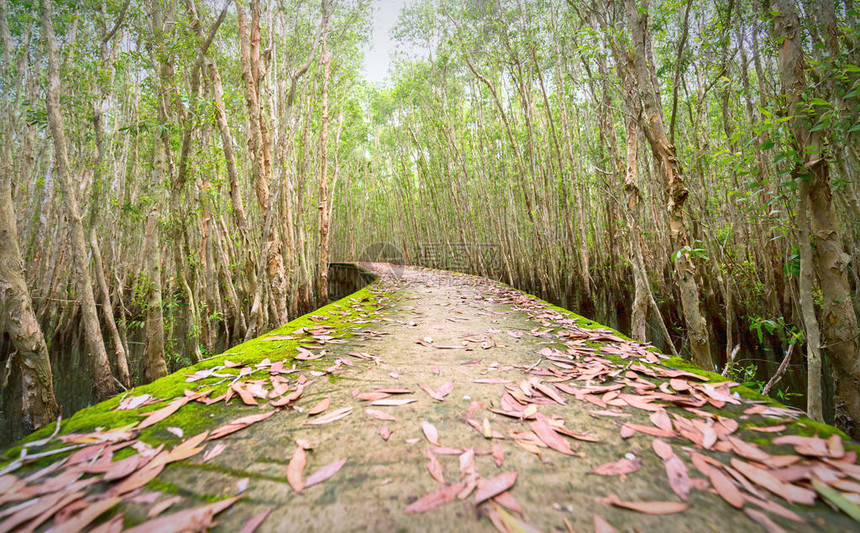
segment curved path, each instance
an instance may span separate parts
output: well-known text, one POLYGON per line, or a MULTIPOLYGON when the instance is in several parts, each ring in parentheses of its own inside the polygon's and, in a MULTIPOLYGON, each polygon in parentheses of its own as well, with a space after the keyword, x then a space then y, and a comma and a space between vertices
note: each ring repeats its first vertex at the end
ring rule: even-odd
MULTIPOLYGON (((855 446, 826 426, 815 426, 790 409, 746 397, 622 336, 544 302, 486 279, 445 272, 365 264, 382 279, 368 288, 216 358, 78 414, 64 426, 59 436, 26 450, 28 455, 74 446, 74 453, 50 455, 34 465, 25 459, 6 464, 0 485, 0 531, 53 522, 60 529, 140 527, 141 532, 210 526, 227 531, 505 531, 856 531, 860 478, 855 446)), ((7 458, 19 457, 20 447, 7 450, 7 458)), ((46 429, 28 440, 44 439, 46 429)))

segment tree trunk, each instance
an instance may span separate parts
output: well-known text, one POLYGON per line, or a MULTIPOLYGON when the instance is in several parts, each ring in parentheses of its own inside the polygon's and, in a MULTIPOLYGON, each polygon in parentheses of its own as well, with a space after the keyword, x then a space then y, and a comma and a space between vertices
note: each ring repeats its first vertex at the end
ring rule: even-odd
POLYGON ((642 100, 646 123, 643 127, 653 152, 658 172, 667 194, 667 208, 669 227, 669 235, 673 249, 673 272, 681 297, 681 305, 690 340, 693 362, 707 370, 714 370, 710 349, 710 336, 707 325, 700 308, 700 298, 695 266, 686 247, 690 246, 684 214, 684 205, 689 192, 684 182, 683 169, 672 145, 666 135, 661 106, 658 96, 658 88, 651 79, 655 74, 655 64, 646 62, 646 54, 650 46, 650 37, 646 36, 646 19, 640 12, 636 0, 625 0, 625 11, 633 42, 633 70, 642 100))
POLYGON ((860 358, 858 354, 857 321, 852 303, 847 271, 850 258, 843 250, 831 191, 828 160, 824 144, 824 130, 810 131, 811 125, 818 123, 817 106, 806 106, 803 95, 808 89, 800 31, 800 23, 792 0, 776 0, 774 5, 780 14, 774 18, 775 35, 781 40, 778 68, 784 92, 788 98, 793 137, 798 154, 802 154, 804 173, 800 175, 800 186, 808 202, 813 249, 812 262, 819 280, 823 298, 821 320, 824 348, 832 363, 836 397, 836 424, 846 430, 855 438, 860 437, 860 358), (808 107, 812 110, 808 114, 803 111, 808 107))
POLYGON ((324 26, 322 39, 321 58, 323 70, 322 76, 321 103, 321 127, 319 143, 320 161, 320 176, 318 204, 318 220, 319 232, 316 285, 316 296, 318 305, 324 305, 328 299, 329 212, 328 187, 328 145, 329 106, 328 97, 331 58, 328 50, 329 22, 331 6, 328 0, 322 0, 322 7, 324 26))
POLYGON ((812 252, 809 240, 809 228, 807 218, 807 207, 808 185, 802 184, 798 191, 797 228, 800 253, 799 296, 802 316, 806 333, 807 355, 807 413, 810 418, 819 422, 824 422, 822 403, 822 390, 821 385, 822 367, 819 324, 815 313, 812 288, 813 282, 812 252))
POLYGON ((95 395, 99 400, 105 399, 115 394, 115 387, 99 324, 92 284, 90 278, 85 232, 77 202, 75 182, 71 176, 62 115, 60 109, 60 55, 51 20, 51 0, 44 0, 40 5, 42 29, 48 51, 48 88, 46 94, 46 103, 49 127, 53 139, 55 159, 59 181, 62 188, 67 217, 70 225, 75 270, 76 286, 80 292, 82 316, 86 335, 86 343, 92 365, 95 395))

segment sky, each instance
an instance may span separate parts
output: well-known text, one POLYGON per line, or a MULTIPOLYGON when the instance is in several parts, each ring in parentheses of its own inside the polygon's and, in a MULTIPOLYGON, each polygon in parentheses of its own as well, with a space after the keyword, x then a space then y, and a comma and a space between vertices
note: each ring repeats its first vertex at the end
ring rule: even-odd
POLYGON ((381 83, 385 80, 391 60, 390 55, 395 49, 395 44, 391 39, 390 32, 396 23, 400 10, 411 0, 373 0, 373 7, 372 36, 370 46, 366 51, 363 72, 367 80, 373 83, 381 83))

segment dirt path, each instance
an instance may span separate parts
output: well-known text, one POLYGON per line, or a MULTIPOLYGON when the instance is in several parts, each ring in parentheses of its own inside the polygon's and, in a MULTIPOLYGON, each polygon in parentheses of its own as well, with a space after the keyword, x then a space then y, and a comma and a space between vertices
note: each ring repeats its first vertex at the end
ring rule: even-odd
MULTIPOLYGON (((822 479, 856 499, 858 478, 855 448, 837 436, 829 440, 801 438, 778 447, 767 441, 796 431, 795 413, 729 394, 726 387, 708 385, 696 376, 663 364, 667 360, 611 332, 586 328, 586 322, 489 280, 420 269, 393 271, 386 265, 366 265, 383 277, 375 289, 381 304, 349 334, 328 340, 323 358, 296 362, 305 384, 293 407, 210 443, 205 451, 162 471, 148 489, 161 485, 180 496, 174 509, 193 508, 202 502, 239 494, 242 498, 215 517, 219 529, 239 532, 253 518, 268 513, 257 531, 857 531, 857 523, 818 500, 815 505, 789 505, 781 495, 800 502, 816 493, 809 480, 822 479), (340 465, 328 480, 295 491, 324 465, 340 465), (306 423, 352 408, 344 417, 315 426, 306 423), (786 432, 763 432, 746 429, 789 424, 786 432), (310 417, 307 412, 326 398, 331 400, 324 412, 310 417), (636 502, 647 512, 622 508, 617 502, 636 502), (327 375, 319 370, 334 363, 336 368, 327 375), (213 447, 223 444, 220 454, 209 457, 213 447)), ((140 521, 152 503, 124 503, 126 524, 140 521)), ((226 418, 216 414, 207 429, 218 427, 226 418)), ((176 497, 173 493, 155 497, 156 502, 176 497)))

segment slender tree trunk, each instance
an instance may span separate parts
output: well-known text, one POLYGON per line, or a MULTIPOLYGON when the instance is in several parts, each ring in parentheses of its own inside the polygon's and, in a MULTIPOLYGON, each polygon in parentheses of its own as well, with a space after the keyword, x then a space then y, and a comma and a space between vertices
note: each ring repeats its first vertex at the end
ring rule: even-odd
POLYGON ((659 175, 667 193, 667 210, 669 221, 669 236, 672 244, 674 274, 680 293, 683 313, 690 340, 693 361, 704 369, 710 370, 714 368, 710 350, 710 336, 707 325, 700 308, 700 298, 695 266, 689 252, 683 250, 690 245, 684 214, 684 204, 689 193, 684 181, 683 169, 672 145, 666 135, 661 107, 658 96, 658 88, 652 80, 655 73, 655 64, 646 62, 646 54, 650 46, 650 38, 646 36, 647 26, 646 18, 640 13, 636 0, 625 0, 625 9, 633 43, 633 70, 642 100, 646 124, 643 128, 651 145, 659 175))
MULTIPOLYGON (((21 371, 22 387, 22 405, 24 429, 28 432, 48 424, 58 416, 59 408, 54 395, 51 366, 44 337, 34 312, 24 274, 24 264, 19 247, 11 193, 11 161, 9 155, 12 148, 8 145, 12 138, 5 127, 0 156, 0 166, 0 331, 7 331, 17 353, 10 356, 15 358, 21 371)), ((5 5, 2 5, 0 16, 5 19, 5 5)))
POLYGON ((800 252, 799 296, 803 321, 806 333, 807 355, 807 413, 810 418, 819 422, 824 422, 822 404, 822 391, 821 387, 822 367, 819 324, 815 313, 812 286, 813 279, 812 252, 809 240, 809 227, 807 219, 807 207, 808 187, 802 184, 798 191, 798 202, 797 217, 798 237, 800 252))
POLYGON ((322 0, 322 9, 324 21, 321 54, 321 62, 323 67, 321 97, 321 127, 319 143, 320 161, 320 172, 318 216, 319 235, 316 286, 317 305, 324 305, 328 299, 329 212, 328 187, 328 144, 329 104, 328 97, 331 59, 328 51, 329 28, 329 22, 331 6, 328 0, 322 0))
POLYGON ((99 399, 105 399, 115 394, 115 387, 99 324, 93 289, 89 273, 89 265, 85 233, 76 196, 76 185, 72 178, 67 152, 63 119, 60 108, 60 55, 51 20, 51 0, 43 0, 40 5, 42 29, 48 51, 48 88, 46 94, 46 103, 49 127, 53 138, 55 159, 59 181, 62 187, 67 217, 70 224, 76 282, 81 298, 82 317, 84 324, 87 348, 92 365, 95 395, 99 399))

